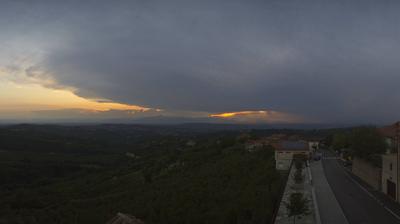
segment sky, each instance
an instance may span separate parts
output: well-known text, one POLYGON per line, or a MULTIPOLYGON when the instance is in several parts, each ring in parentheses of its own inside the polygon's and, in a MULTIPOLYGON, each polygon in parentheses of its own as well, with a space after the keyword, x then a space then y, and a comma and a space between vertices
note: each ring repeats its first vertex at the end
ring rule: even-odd
POLYGON ((216 120, 244 123, 391 123, 400 119, 400 22, 400 2, 384 0, 212 0, 194 1, 190 0, 60 1, 2 0, 0 10, 0 120, 36 120, 136 119, 161 116, 216 120))

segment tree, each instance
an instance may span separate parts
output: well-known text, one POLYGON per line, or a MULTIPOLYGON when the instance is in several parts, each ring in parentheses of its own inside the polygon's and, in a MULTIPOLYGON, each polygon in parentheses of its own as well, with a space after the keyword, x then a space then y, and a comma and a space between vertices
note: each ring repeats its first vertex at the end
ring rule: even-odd
POLYGON ((351 147, 355 155, 361 158, 371 161, 376 155, 383 154, 387 148, 385 140, 379 133, 377 129, 373 127, 360 127, 353 129, 350 138, 351 147))
POLYGON ((334 150, 340 150, 349 146, 349 137, 347 133, 340 132, 335 134, 334 134, 332 142, 332 146, 334 150))
POLYGON ((294 179, 297 184, 301 184, 302 183, 304 178, 303 179, 303 175, 302 173, 304 161, 301 159, 295 159, 295 166, 296 170, 293 179, 294 177, 294 179))
POLYGON ((302 170, 296 170, 293 178, 294 178, 296 184, 300 184, 303 183, 304 175, 303 177, 302 170))
POLYGON ((286 205, 286 207, 288 211, 288 215, 289 217, 293 217, 293 222, 294 224, 296 223, 296 219, 297 217, 301 217, 303 215, 307 215, 309 214, 309 210, 308 205, 309 201, 305 198, 304 199, 303 193, 292 193, 290 196, 289 204, 288 202, 286 205))

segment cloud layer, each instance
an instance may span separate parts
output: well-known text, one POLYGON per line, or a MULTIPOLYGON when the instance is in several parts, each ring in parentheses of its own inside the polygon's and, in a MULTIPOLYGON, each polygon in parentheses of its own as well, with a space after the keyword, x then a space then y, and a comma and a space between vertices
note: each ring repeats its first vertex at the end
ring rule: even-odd
POLYGON ((400 33, 399 16, 400 4, 395 1, 319 1, 315 0, 297 1, 241 1, 237 0, 215 1, 192 1, 182 0, 160 1, 151 0, 143 1, 111 1, 70 1, 63 3, 52 1, 39 1, 33 4, 11 1, 0 9, 0 22, 5 32, 3 49, 17 55, 30 55, 33 66, 53 78, 55 87, 65 86, 73 88, 78 95, 90 98, 102 98, 124 103, 169 110, 204 111, 214 113, 231 111, 271 109, 307 117, 314 121, 329 122, 386 122, 399 119, 400 103, 400 33))

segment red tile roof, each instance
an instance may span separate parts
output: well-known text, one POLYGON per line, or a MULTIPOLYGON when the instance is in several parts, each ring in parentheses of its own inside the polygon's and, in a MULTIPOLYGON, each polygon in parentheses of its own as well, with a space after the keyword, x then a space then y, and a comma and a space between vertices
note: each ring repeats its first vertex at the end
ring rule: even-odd
POLYGON ((392 138, 396 136, 396 134, 400 134, 400 121, 398 122, 396 122, 396 123, 389 126, 386 126, 378 129, 379 133, 381 133, 383 136, 392 138))
POLYGON ((282 141, 276 144, 273 144, 274 148, 278 151, 308 151, 309 149, 308 143, 304 141, 282 141))

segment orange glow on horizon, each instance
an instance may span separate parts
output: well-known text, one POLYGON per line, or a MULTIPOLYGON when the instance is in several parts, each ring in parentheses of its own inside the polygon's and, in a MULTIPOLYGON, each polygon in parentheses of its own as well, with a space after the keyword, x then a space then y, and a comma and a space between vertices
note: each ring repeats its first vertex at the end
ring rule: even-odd
POLYGON ((225 118, 231 118, 236 116, 245 115, 266 115, 267 113, 267 111, 240 111, 238 112, 229 112, 217 114, 213 114, 209 115, 210 117, 225 118))
POLYGON ((137 111, 145 111, 150 110, 150 108, 114 102, 99 102, 95 100, 88 99, 78 96, 69 90, 59 89, 51 89, 35 84, 26 84, 4 83, 0 83, 0 111, 30 111, 47 110, 70 109, 80 109, 94 111, 126 110, 137 111))
POLYGON ((230 120, 235 122, 250 123, 293 123, 305 121, 303 117, 288 113, 284 112, 277 111, 271 110, 259 110, 257 111, 246 111, 228 112, 216 114, 210 114, 209 117, 213 118, 217 118, 230 120))

